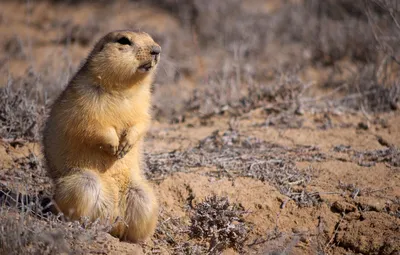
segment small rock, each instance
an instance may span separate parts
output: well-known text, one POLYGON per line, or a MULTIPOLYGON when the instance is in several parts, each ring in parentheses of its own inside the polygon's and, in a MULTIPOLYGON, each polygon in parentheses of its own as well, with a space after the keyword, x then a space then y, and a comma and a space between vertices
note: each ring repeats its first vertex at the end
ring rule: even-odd
POLYGON ((377 139, 379 143, 383 146, 389 147, 393 147, 392 146, 387 140, 380 136, 377 136, 377 139))
POLYGON ((302 107, 301 106, 297 107, 297 109, 295 110, 295 114, 300 115, 304 115, 305 113, 302 107))
POLYGON ((292 232, 296 234, 305 233, 309 231, 308 228, 304 227, 293 227, 292 230, 292 232))
POLYGON ((358 209, 355 206, 349 203, 342 201, 336 201, 332 204, 331 209, 337 212, 342 213, 354 212, 358 209))
POLYGON ((369 128, 369 124, 364 122, 359 122, 358 125, 357 129, 358 128, 359 129, 368 130, 369 128))

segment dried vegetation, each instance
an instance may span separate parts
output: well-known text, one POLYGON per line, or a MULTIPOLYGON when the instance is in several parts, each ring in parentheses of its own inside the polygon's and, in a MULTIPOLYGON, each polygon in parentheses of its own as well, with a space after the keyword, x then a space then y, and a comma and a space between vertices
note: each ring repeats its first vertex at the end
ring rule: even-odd
POLYGON ((192 238, 199 238, 206 239, 209 243, 209 247, 208 252, 211 254, 216 254, 224 249, 233 247, 240 252, 246 239, 248 228, 243 219, 244 209, 239 205, 231 204, 226 197, 221 198, 214 196, 208 197, 202 202, 196 205, 192 213, 191 219, 190 234, 192 238))

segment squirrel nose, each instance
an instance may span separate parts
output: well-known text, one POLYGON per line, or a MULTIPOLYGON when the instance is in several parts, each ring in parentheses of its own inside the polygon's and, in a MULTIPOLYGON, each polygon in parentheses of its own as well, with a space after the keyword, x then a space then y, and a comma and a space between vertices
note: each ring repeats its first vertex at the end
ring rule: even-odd
POLYGON ((159 46, 152 46, 150 53, 152 55, 157 55, 161 53, 161 47, 159 46))

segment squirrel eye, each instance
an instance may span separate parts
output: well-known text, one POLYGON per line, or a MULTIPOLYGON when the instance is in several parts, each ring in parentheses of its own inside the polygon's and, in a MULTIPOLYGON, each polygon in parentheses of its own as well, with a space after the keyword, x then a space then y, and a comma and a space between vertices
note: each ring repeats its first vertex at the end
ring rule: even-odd
POLYGON ((117 40, 117 43, 124 45, 132 45, 132 42, 126 37, 121 37, 121 38, 117 40))

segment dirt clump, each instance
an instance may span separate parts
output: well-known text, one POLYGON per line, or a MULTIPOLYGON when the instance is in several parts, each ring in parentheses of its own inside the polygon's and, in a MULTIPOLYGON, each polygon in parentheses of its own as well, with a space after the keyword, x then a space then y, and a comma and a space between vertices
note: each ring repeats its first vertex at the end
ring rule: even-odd
POLYGON ((337 233, 334 241, 340 246, 346 249, 349 249, 362 254, 394 254, 400 250, 400 238, 397 234, 400 230, 400 219, 394 219, 387 215, 382 215, 374 211, 370 212, 366 212, 356 215, 352 213, 344 217, 349 220, 339 224, 337 233))

